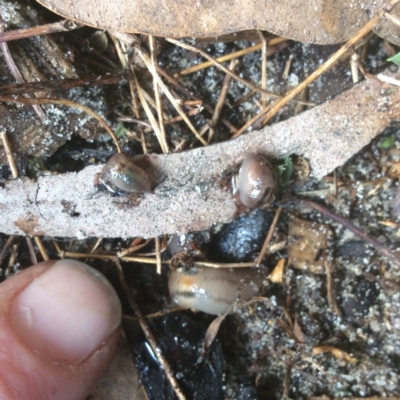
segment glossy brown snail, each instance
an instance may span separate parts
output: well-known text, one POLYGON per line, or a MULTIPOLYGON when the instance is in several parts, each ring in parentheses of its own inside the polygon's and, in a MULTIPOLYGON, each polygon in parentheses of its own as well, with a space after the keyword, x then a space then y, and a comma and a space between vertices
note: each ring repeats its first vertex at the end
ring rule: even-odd
POLYGON ((223 268, 203 268, 193 273, 189 273, 177 270, 173 270, 170 275, 168 283, 170 295, 174 302, 178 304, 180 307, 193 309, 216 315, 220 315, 226 312, 236 302, 244 302, 259 294, 263 283, 264 275, 260 269, 256 268, 237 268, 233 269, 223 268))
POLYGON ((109 191, 114 194, 129 193, 142 193, 151 192, 151 182, 149 176, 143 169, 136 165, 123 153, 115 153, 108 161, 105 165, 103 170, 99 177, 99 182, 109 191))
POLYGON ((260 155, 251 153, 246 155, 242 163, 238 176, 238 189, 240 201, 248 208, 252 209, 267 201, 275 190, 277 185, 277 181, 275 171, 267 159, 260 155))

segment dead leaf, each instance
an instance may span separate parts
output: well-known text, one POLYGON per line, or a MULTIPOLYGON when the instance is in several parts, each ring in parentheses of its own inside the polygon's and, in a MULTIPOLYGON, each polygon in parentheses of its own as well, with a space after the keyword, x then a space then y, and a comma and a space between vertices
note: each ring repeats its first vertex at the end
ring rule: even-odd
POLYGON ((303 331, 302 331, 300 326, 298 323, 297 319, 295 319, 294 322, 293 331, 294 335, 299 343, 305 344, 305 337, 303 331))
POLYGON ((390 164, 390 168, 388 174, 390 178, 399 178, 400 176, 400 162, 392 162, 388 164, 390 164))
POLYGON ((139 374, 135 365, 134 364, 131 352, 128 344, 126 338, 122 337, 119 343, 116 353, 107 369, 92 391, 89 398, 93 400, 120 399, 128 399, 143 400, 147 399, 139 379, 139 374))
MULTIPOLYGON (((169 0, 163 2, 140 0, 116 0, 99 2, 83 0, 66 1, 62 0, 38 0, 42 5, 63 16, 97 28, 121 32, 144 33, 159 36, 180 38, 185 37, 212 37, 250 29, 265 30, 281 36, 308 43, 328 44, 344 42, 355 34, 369 19, 378 15, 385 5, 386 0, 357 0, 350 2, 346 0, 318 0, 311 2, 302 2, 296 5, 290 0, 261 0, 257 2, 250 0, 211 0, 207 1, 169 0)), ((377 29, 378 33, 394 43, 398 42, 399 28, 385 21, 377 29)))
POLYGON ((223 315, 219 316, 212 321, 207 330, 205 339, 203 345, 201 357, 203 359, 205 358, 209 348, 210 348, 216 337, 222 323, 226 317, 231 311, 232 309, 232 305, 223 315))
POLYGON ((395 196, 392 203, 392 212, 391 212, 393 217, 398 218, 400 217, 400 185, 399 185, 396 192, 395 196))
POLYGON ((327 256, 328 240, 332 235, 332 231, 328 224, 326 225, 291 217, 289 225, 289 235, 288 252, 290 259, 290 264, 299 269, 307 271, 312 273, 321 274, 325 273, 325 267, 327 256))
POLYGON ((283 278, 285 263, 285 259, 280 259, 272 272, 268 277, 269 280, 274 283, 281 283, 283 282, 283 278))
POLYGON ((353 363, 357 362, 357 359, 350 356, 348 353, 337 348, 332 346, 317 346, 313 348, 313 355, 317 355, 329 352, 333 355, 338 359, 343 360, 347 362, 353 363))
POLYGON ((311 172, 311 169, 307 161, 304 157, 298 157, 294 162, 293 166, 293 170, 294 176, 296 180, 302 181, 308 178, 311 172))

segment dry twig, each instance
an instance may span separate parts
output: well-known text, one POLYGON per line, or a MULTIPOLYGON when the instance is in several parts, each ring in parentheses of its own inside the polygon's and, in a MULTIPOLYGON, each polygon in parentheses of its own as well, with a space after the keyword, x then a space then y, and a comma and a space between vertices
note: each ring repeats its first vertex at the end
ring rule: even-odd
POLYGON ((34 27, 25 29, 20 29, 9 31, 4 32, 0 32, 0 42, 5 42, 27 38, 37 36, 60 32, 65 32, 75 30, 80 28, 84 26, 84 25, 75 21, 70 20, 66 19, 61 21, 49 24, 34 27))
POLYGON ((370 237, 364 232, 345 218, 329 210, 323 206, 319 204, 309 200, 296 198, 291 200, 289 204, 292 202, 300 202, 320 212, 327 217, 341 224, 362 240, 370 245, 378 251, 381 255, 385 257, 391 262, 398 267, 400 267, 400 257, 394 253, 392 249, 388 248, 376 240, 370 237))
MULTIPOLYGON (((263 32, 258 30, 257 32, 260 38, 261 43, 262 47, 261 49, 262 51, 261 58, 262 62, 261 67, 261 88, 264 90, 268 89, 267 88, 267 57, 268 43, 265 37, 263 32)), ((261 102, 262 108, 265 108, 267 104, 267 97, 265 93, 263 93, 261 97, 261 102)))
MULTIPOLYGON (((219 119, 221 112, 226 100, 232 79, 232 76, 226 75, 223 81, 222 86, 214 112, 214 113, 211 119, 211 126, 209 132, 208 138, 208 142, 211 143, 215 130, 216 125, 219 119)), ((235 67, 237 66, 238 62, 237 60, 232 60, 228 69, 234 71, 235 67)))
MULTIPOLYGON (((197 101, 201 101, 202 106, 213 116, 214 111, 213 107, 207 103, 206 103, 197 97, 191 92, 175 78, 172 76, 165 70, 159 66, 157 66, 157 70, 159 74, 163 76, 169 83, 173 85, 180 90, 187 96, 191 99, 197 101)), ((233 133, 237 132, 237 128, 226 118, 222 117, 221 122, 233 133)))
POLYGON ((271 118, 277 114, 277 112, 296 96, 304 90, 307 86, 318 78, 322 74, 332 68, 343 55, 353 46, 366 35, 378 24, 381 19, 380 17, 374 17, 352 38, 316 70, 297 86, 289 92, 282 98, 278 100, 270 107, 262 111, 250 120, 237 132, 232 136, 233 138, 238 136, 255 123, 259 119, 263 116, 263 123, 266 124, 271 118))
POLYGON ((132 291, 125 279, 121 266, 117 258, 116 261, 117 269, 119 276, 120 282, 128 299, 131 306, 138 319, 140 325, 148 343, 149 343, 153 351, 164 371, 175 393, 179 400, 185 400, 185 397, 175 376, 169 364, 163 355, 159 346, 158 346, 154 336, 150 329, 137 304, 132 293, 132 291))
MULTIPOLYGON (((215 60, 220 63, 236 59, 252 52, 261 50, 265 44, 261 43, 256 45, 243 49, 237 51, 217 58, 215 60)), ((181 71, 175 75, 175 77, 187 75, 212 66, 214 62, 208 61, 196 65, 181 71)), ((270 40, 267 44, 270 48, 275 45, 286 42, 287 40, 286 38, 278 37, 270 40)))
POLYGON ((125 71, 94 77, 88 77, 47 81, 31 82, 3 85, 0 86, 0 95, 13 95, 44 91, 48 92, 54 90, 66 90, 81 86, 91 86, 115 84, 119 83, 125 79, 127 79, 127 74, 125 71))
POLYGON ((161 155, 146 155, 139 158, 151 165, 150 176, 155 183, 154 193, 144 195, 140 202, 134 205, 126 198, 113 198, 104 192, 93 196, 92 182, 95 174, 101 170, 102 166, 91 166, 77 173, 43 177, 36 183, 23 179, 6 183, 5 187, 0 189, 0 210, 8 210, 3 212, 1 228, 5 234, 45 235, 71 237, 99 236, 110 237, 154 237, 168 233, 174 234, 205 229, 217 222, 229 222, 237 213, 236 199, 221 183, 221 177, 233 170, 248 152, 258 152, 274 158, 284 157, 293 152, 307 158, 314 177, 319 178, 331 172, 364 146, 400 115, 400 91, 383 92, 381 86, 371 82, 363 82, 334 99, 288 120, 224 143, 177 154, 161 155), (63 211, 62 200, 71 202, 79 216, 72 217, 63 211), (323 142, 320 132, 324 132, 323 142))
MULTIPOLYGON (((22 75, 13 58, 8 46, 7 42, 0 42, 0 46, 6 63, 17 83, 24 83, 25 81, 22 75)), ((47 118, 44 112, 40 106, 34 103, 32 106, 37 115, 43 123, 47 122, 47 118)), ((0 15, 0 34, 4 32, 4 28, 3 23, 0 15)), ((35 97, 30 93, 26 93, 24 97, 31 98, 35 97)))
POLYGON ((14 235, 10 235, 5 243, 2 248, 0 252, 0 267, 2 263, 4 258, 6 255, 11 245, 15 238, 15 236, 14 235))
MULTIPOLYGON (((252 83, 242 78, 238 75, 231 71, 226 67, 215 59, 210 56, 206 53, 199 49, 195 47, 171 38, 167 38, 166 40, 178 46, 191 51, 199 54, 210 61, 213 64, 228 75, 229 75, 234 79, 253 90, 261 93, 266 95, 267 97, 277 99, 282 99, 282 96, 276 94, 260 88, 252 83)), ((297 103, 310 106, 314 105, 313 103, 294 100, 297 103)), ((293 100, 294 95, 293 97, 288 101, 293 100)))
POLYGON ((7 134, 5 131, 1 131, 3 132, 0 132, 0 138, 4 147, 6 155, 12 175, 13 179, 17 179, 18 177, 18 169, 15 162, 12 151, 7 134))
POLYGON ((172 95, 164 83, 161 79, 157 72, 157 68, 152 64, 148 56, 139 48, 137 48, 140 56, 146 65, 148 69, 153 76, 153 78, 159 85, 162 89, 164 93, 170 101, 171 103, 190 129, 201 143, 206 146, 208 144, 206 140, 201 136, 182 110, 180 106, 176 100, 172 95))
MULTIPOLYGON (((164 153, 169 153, 169 150, 166 138, 166 134, 164 124, 163 117, 162 104, 160 94, 160 89, 158 81, 153 78, 153 85, 155 97, 159 124, 160 136, 164 145, 164 150, 163 148, 164 153)), ((157 73, 157 63, 155 51, 155 41, 154 36, 149 35, 149 44, 151 55, 151 62, 156 73, 157 73)))
POLYGON ((42 241, 40 237, 36 236, 34 238, 35 242, 38 247, 44 261, 48 261, 50 259, 44 246, 42 241))
POLYGON ((38 263, 31 238, 28 236, 26 236, 26 240, 30 255, 31 259, 32 265, 34 265, 38 263))

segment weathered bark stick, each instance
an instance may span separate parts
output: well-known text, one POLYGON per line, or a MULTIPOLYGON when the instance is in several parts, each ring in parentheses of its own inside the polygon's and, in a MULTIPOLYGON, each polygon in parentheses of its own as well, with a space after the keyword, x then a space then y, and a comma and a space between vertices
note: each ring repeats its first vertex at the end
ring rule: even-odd
POLYGON ((192 150, 184 153, 159 156, 141 156, 150 167, 150 175, 158 182, 153 193, 144 195, 137 205, 132 205, 128 198, 115 198, 106 193, 93 194, 93 177, 103 166, 88 167, 78 173, 42 177, 36 183, 24 178, 8 182, 0 191, 0 232, 17 235, 21 234, 72 237, 100 236, 107 237, 153 237, 163 234, 181 233, 205 229, 216 223, 232 221, 237 211, 236 199, 222 183, 223 176, 237 168, 246 153, 255 151, 276 159, 295 152, 308 159, 314 176, 319 179, 344 163, 392 122, 400 118, 400 89, 384 88, 375 82, 365 81, 332 100, 288 120, 224 143, 192 150))
POLYGON ((91 86, 117 84, 126 79, 128 74, 124 71, 116 73, 97 77, 78 78, 64 79, 49 81, 29 82, 12 84, 2 85, 0 87, 0 95, 13 95, 44 91, 48 92, 54 90, 66 90, 81 86, 91 86))

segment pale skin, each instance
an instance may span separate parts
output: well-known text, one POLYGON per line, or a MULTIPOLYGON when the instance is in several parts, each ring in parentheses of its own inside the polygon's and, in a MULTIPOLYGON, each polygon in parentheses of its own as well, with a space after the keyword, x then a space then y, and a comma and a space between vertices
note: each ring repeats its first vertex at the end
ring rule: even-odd
POLYGON ((102 279, 78 266, 50 265, 41 263, 17 274, 0 284, 0 399, 72 399, 77 400, 86 398, 95 383, 110 362, 118 342, 120 331, 120 307, 118 299, 108 283, 103 284, 102 279), (102 332, 96 338, 96 330, 102 332))

